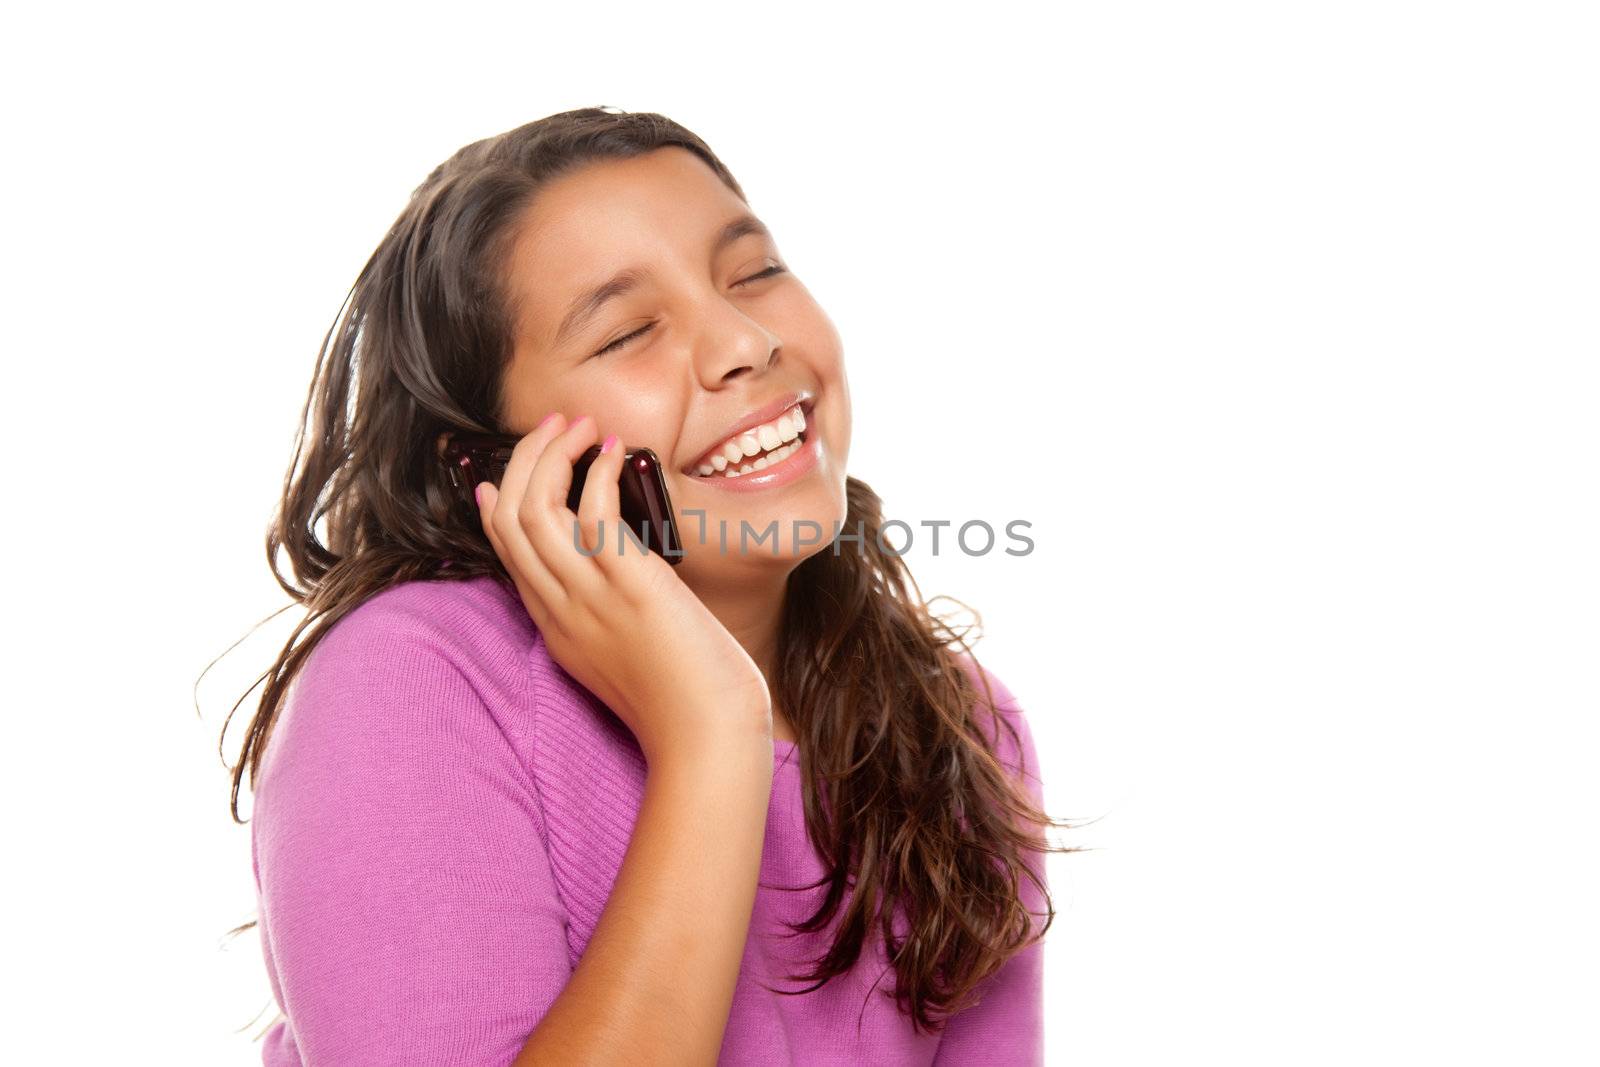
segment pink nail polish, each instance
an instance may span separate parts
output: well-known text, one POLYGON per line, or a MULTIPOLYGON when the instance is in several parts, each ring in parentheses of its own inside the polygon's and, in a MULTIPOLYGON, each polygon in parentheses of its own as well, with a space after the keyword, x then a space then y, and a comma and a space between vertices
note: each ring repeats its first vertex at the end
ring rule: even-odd
POLYGON ((556 417, 557 413, 555 412, 550 412, 537 424, 536 429, 541 429, 549 422, 556 417))
POLYGON ((474 487, 474 492, 475 500, 481 508, 482 484, 474 487))
POLYGON ((608 453, 616 444, 619 437, 615 434, 609 434, 601 445, 601 454, 608 453))

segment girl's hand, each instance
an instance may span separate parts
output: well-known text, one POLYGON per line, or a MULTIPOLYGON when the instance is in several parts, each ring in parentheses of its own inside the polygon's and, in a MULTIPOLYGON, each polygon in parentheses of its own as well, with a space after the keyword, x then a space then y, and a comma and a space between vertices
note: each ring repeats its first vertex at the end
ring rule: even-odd
POLYGON ((569 425, 556 413, 516 444, 499 487, 481 483, 478 504, 483 528, 555 660, 602 701, 634 732, 649 765, 663 758, 701 758, 737 744, 772 738, 771 700, 764 676, 746 651, 659 555, 630 542, 619 556, 617 536, 623 536, 618 483, 626 448, 614 438, 589 469, 576 514, 566 506, 575 460, 596 441, 597 427, 588 415, 569 425), (580 528, 585 555, 575 545, 574 523, 580 528), (596 552, 602 522, 605 536, 603 551, 596 552))

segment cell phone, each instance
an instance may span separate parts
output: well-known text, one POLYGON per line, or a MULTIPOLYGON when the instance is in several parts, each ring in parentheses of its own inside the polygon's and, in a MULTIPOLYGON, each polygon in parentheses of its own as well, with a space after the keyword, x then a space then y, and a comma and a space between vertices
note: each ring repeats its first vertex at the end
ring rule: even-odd
MULTIPOLYGON (((670 496, 659 458, 650 448, 627 449, 619 481, 620 517, 644 545, 674 565, 681 564, 683 553, 670 496)), ((451 433, 439 456, 461 498, 475 507, 474 495, 477 485, 485 480, 498 487, 518 437, 503 435, 451 433)), ((575 461, 567 505, 576 512, 591 464, 600 454, 600 446, 591 446, 575 461)), ((617 553, 622 531, 608 531, 601 551, 617 553)))

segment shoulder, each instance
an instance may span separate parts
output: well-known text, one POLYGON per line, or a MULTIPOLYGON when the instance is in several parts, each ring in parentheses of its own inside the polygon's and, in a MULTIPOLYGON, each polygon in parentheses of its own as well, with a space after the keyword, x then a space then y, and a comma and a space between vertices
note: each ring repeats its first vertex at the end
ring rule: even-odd
POLYGON ((491 577, 456 581, 423 580, 401 583, 372 595, 325 628, 293 678, 263 756, 262 776, 270 778, 272 763, 292 763, 303 775, 350 757, 351 752, 412 754, 502 738, 513 746, 529 729, 526 698, 528 665, 538 634, 519 601, 491 577))
POLYGON ((1040 768, 1029 719, 1022 702, 1001 677, 969 653, 959 652, 954 654, 956 660, 972 679, 976 692, 974 715, 983 733, 1005 765, 1014 771, 1020 770, 1031 786, 1038 786, 1040 768))
POLYGON ((370 596, 329 627, 312 655, 327 660, 368 659, 398 648, 428 648, 446 659, 473 659, 504 669, 512 666, 534 646, 538 632, 520 602, 492 577, 480 577, 464 580, 415 580, 392 586, 370 596))
MULTIPOLYGON (((419 580, 402 583, 373 594, 327 628, 296 675, 274 734, 286 732, 285 746, 308 758, 310 750, 330 754, 340 749, 406 739, 408 747, 460 748, 464 744, 510 749, 523 763, 532 758, 536 734, 546 746, 560 740, 550 738, 549 723, 593 718, 598 701, 553 660, 542 636, 516 592, 492 576, 459 580, 419 580)), ((273 744, 263 759, 271 760, 273 744)))
POLYGON ((401 583, 372 596, 335 624, 323 638, 331 653, 354 657, 404 649, 428 651, 433 659, 485 671, 502 678, 520 678, 534 690, 563 698, 580 699, 588 695, 553 659, 543 637, 517 593, 495 578, 482 576, 464 580, 421 580, 401 583))
POLYGON ((981 719, 990 720, 996 717, 1016 725, 1026 725, 1025 712, 1017 697, 997 673, 966 652, 953 653, 955 661, 967 673, 977 692, 975 712, 981 719))

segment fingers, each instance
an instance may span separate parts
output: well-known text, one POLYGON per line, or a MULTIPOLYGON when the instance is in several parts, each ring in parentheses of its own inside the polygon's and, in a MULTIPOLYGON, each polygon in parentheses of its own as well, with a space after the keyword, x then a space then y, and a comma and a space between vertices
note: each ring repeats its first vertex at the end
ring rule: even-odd
MULTIPOLYGON (((516 443, 498 488, 486 481, 480 484, 478 504, 482 525, 496 553, 524 594, 532 593, 546 612, 565 603, 566 593, 559 579, 539 556, 521 523, 519 515, 528 487, 531 470, 550 441, 566 428, 562 415, 554 414, 516 443)), ((535 616, 535 622, 542 625, 547 621, 535 616)), ((534 604, 529 604, 530 615, 534 612, 534 604)))
POLYGON ((519 529, 504 529, 495 517, 502 505, 501 492, 487 480, 478 485, 477 497, 480 520, 492 547, 512 578, 530 615, 541 631, 548 632, 552 621, 552 608, 558 608, 566 602, 566 595, 561 585, 533 550, 519 529))
POLYGON ((625 536, 621 530, 619 482, 626 451, 619 439, 611 434, 602 445, 602 451, 589 468, 578 506, 577 519, 582 535, 585 552, 594 557, 603 570, 617 553, 618 538, 625 536))
MULTIPOLYGON (((566 506, 577 460, 594 442, 599 433, 594 418, 585 415, 569 424, 556 413, 515 444, 499 488, 484 484, 479 506, 492 544, 507 568, 556 621, 570 614, 597 592, 620 565, 628 575, 636 572, 621 561, 625 555, 638 555, 637 547, 618 555, 618 540, 623 537, 619 483, 627 453, 615 436, 590 466, 575 512, 566 506)), ((542 629, 546 622, 535 615, 542 629)))
POLYGON ((590 416, 584 415, 575 420, 562 432, 554 437, 536 460, 529 479, 529 496, 548 509, 565 508, 572 480, 574 462, 595 442, 597 435, 595 420, 590 416))
POLYGON ((500 495, 509 514, 516 515, 528 488, 529 477, 537 461, 551 440, 567 428, 564 416, 558 413, 552 413, 531 432, 520 439, 514 447, 499 485, 500 495))
POLYGON ((536 461, 529 476, 527 492, 522 499, 518 511, 522 527, 546 564, 571 596, 592 587, 600 575, 596 561, 580 552, 575 528, 579 518, 566 504, 573 477, 573 463, 594 443, 597 433, 594 418, 583 415, 551 439, 536 461))

